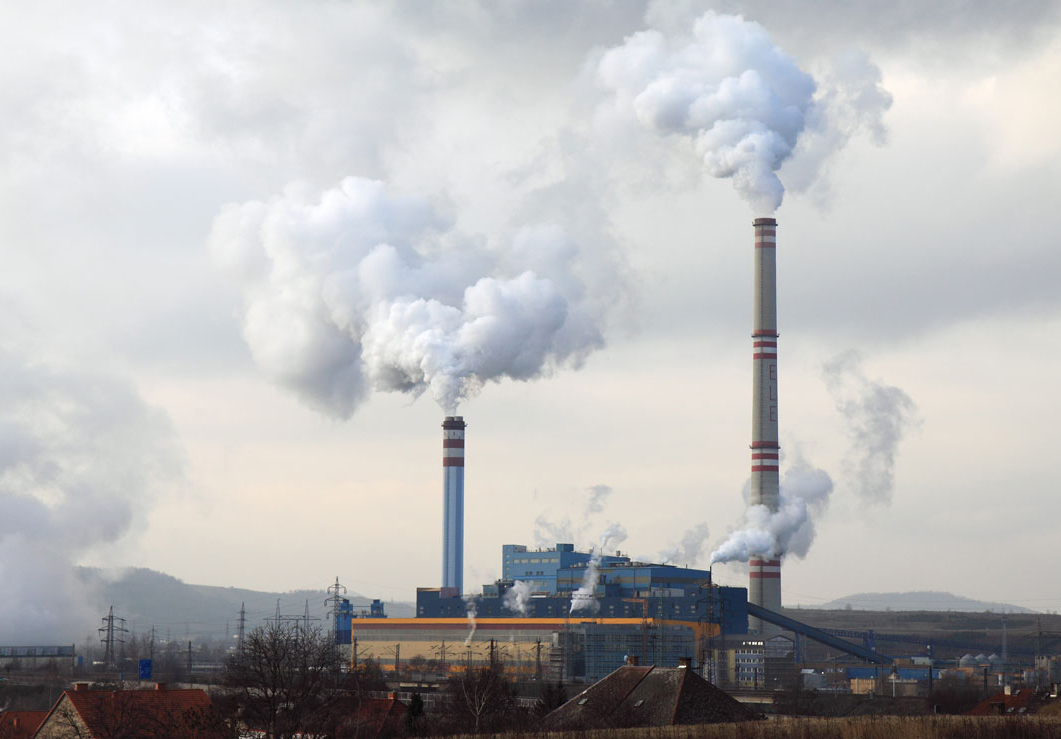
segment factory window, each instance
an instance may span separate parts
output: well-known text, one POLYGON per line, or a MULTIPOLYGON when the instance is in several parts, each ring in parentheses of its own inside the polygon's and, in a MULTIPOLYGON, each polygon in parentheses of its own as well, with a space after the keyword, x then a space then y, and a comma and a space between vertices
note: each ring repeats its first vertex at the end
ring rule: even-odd
POLYGON ((770 421, 778 421, 777 414, 777 405, 771 405, 769 412, 769 417, 770 421))
POLYGON ((777 379, 777 367, 775 363, 771 363, 769 366, 769 377, 772 381, 777 379))

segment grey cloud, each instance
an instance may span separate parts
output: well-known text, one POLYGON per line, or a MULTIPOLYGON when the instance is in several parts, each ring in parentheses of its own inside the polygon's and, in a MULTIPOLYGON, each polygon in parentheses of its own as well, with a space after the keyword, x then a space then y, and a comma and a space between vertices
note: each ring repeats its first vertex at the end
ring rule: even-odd
POLYGON ((111 377, 26 364, 6 351, 0 354, 0 499, 0 578, 5 583, 6 597, 0 601, 0 617, 7 641, 53 641, 58 635, 77 636, 95 621, 93 594, 73 575, 77 557, 124 537, 165 490, 183 480, 184 459, 165 415, 144 403, 130 386, 111 377))

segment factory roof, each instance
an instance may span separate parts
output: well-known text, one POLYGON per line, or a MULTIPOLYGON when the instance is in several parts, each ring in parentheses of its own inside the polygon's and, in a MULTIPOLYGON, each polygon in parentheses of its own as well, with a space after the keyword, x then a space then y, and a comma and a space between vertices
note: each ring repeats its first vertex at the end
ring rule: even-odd
POLYGON ((565 730, 657 726, 746 721, 760 718, 759 714, 746 707, 686 667, 668 668, 649 666, 624 665, 580 693, 544 718, 544 727, 549 730, 565 730))

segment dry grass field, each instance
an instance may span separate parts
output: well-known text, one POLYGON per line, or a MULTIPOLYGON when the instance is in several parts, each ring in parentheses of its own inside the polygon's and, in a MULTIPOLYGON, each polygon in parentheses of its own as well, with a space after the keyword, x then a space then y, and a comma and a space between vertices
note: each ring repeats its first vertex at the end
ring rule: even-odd
MULTIPOLYGON (((718 724, 635 729, 558 732, 509 733, 492 735, 496 739, 1018 739, 1061 738, 1061 717, 984 717, 934 716, 930 717, 882 717, 826 719, 783 719, 736 724, 718 724)), ((474 739, 468 735, 459 739, 474 739)), ((485 739, 482 734, 475 739, 485 739)))

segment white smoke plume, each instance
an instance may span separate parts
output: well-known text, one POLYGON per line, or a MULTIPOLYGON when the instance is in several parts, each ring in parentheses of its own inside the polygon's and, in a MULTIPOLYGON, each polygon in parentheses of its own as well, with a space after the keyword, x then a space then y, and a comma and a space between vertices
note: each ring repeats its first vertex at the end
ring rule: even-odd
POLYGON ((183 458, 165 414, 145 404, 132 387, 114 378, 45 366, 27 365, 0 348, 0 578, 5 590, 0 602, 0 636, 8 643, 52 643, 76 640, 99 624, 101 604, 85 582, 75 576, 75 566, 84 555, 101 550, 133 529, 165 487, 179 483, 183 475, 183 458))
POLYGON ((543 513, 535 518, 533 534, 536 548, 541 549, 550 549, 557 543, 564 542, 578 544, 592 525, 591 519, 597 514, 602 513, 608 500, 613 492, 613 488, 605 484, 595 484, 584 489, 587 495, 586 504, 576 525, 569 516, 556 520, 550 520, 543 513))
POLYGON ((785 189, 777 172, 796 150, 802 134, 811 127, 818 137, 807 156, 817 162, 808 169, 817 170, 825 156, 834 152, 856 130, 882 131, 878 118, 890 104, 890 96, 880 88, 880 73, 862 57, 869 70, 851 62, 836 75, 836 87, 823 89, 773 42, 761 25, 739 17, 708 12, 695 21, 690 34, 669 36, 653 28, 628 36, 622 45, 606 51, 597 67, 598 84, 613 94, 616 107, 632 112, 644 127, 658 134, 688 137, 712 177, 731 178, 738 194, 750 204, 757 215, 771 215, 781 204, 785 189))
POLYGON ((704 546, 709 535, 707 523, 700 523, 686 531, 678 543, 660 552, 661 561, 665 564, 676 564, 695 565, 701 555, 704 546))
POLYGON ((591 485, 587 490, 588 498, 586 506, 586 515, 603 512, 606 501, 614 490, 611 486, 604 484, 591 485))
POLYGON ((815 535, 814 518, 820 516, 827 506, 834 484, 827 473, 799 459, 786 472, 781 482, 778 511, 772 512, 764 505, 758 504, 747 507, 741 526, 730 533, 728 537, 711 555, 710 564, 747 560, 756 556, 776 557, 792 555, 801 558, 806 557, 815 535))
POLYGON ((576 543, 576 532, 572 527, 570 519, 566 518, 561 521, 551 521, 542 514, 535 518, 533 534, 536 548, 541 549, 552 548, 556 543, 567 542, 576 543))
POLYGON ((382 182, 350 177, 323 193, 293 184, 269 201, 226 205, 215 220, 209 240, 214 259, 241 287, 244 300, 243 335, 257 364, 267 375, 322 412, 342 419, 350 416, 370 390, 432 395, 447 414, 489 381, 535 379, 563 367, 578 368, 589 353, 603 346, 603 318, 616 292, 604 289, 607 257, 577 247, 560 226, 526 226, 512 233, 503 245, 460 233, 425 200, 393 194, 382 182))
POLYGON ((503 606, 513 612, 525 617, 528 615, 528 610, 531 591, 530 586, 527 582, 518 580, 505 593, 503 599, 503 606))
POLYGON ((477 628, 476 615, 477 617, 477 596, 473 594, 467 594, 462 596, 465 602, 467 618, 469 623, 469 633, 465 641, 465 645, 470 645, 475 632, 477 628))
POLYGON ((583 580, 579 588, 572 593, 570 608, 571 613, 584 610, 596 614, 599 610, 599 603, 594 596, 594 591, 597 584, 600 565, 604 552, 611 546, 617 546, 627 539, 627 533, 620 524, 616 523, 611 525, 600 535, 599 546, 593 549, 591 558, 587 565, 583 580))
POLYGON ((907 430, 920 423, 916 405, 903 390, 880 381, 867 378, 861 367, 862 357, 855 352, 846 352, 825 363, 823 372, 827 386, 847 424, 852 447, 844 463, 851 478, 854 492, 865 504, 889 503, 893 494, 895 470, 898 448, 907 430))

